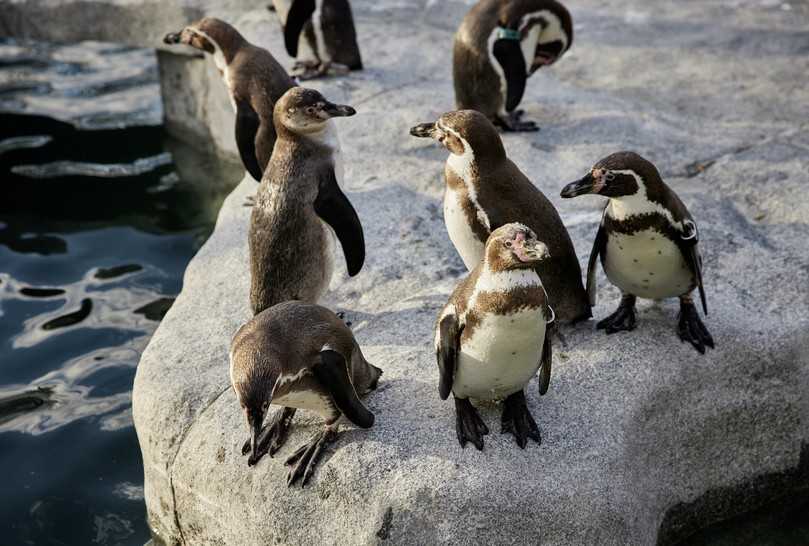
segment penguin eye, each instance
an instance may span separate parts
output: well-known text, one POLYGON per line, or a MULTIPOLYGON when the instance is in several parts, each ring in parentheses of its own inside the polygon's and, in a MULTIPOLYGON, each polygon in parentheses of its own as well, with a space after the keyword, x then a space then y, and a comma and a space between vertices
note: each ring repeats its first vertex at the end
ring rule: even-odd
POLYGON ((611 172, 607 171, 604 176, 607 181, 612 181, 615 177, 615 175, 611 172))
POLYGON ((262 410, 266 412, 269 406, 269 402, 264 402, 262 405, 262 410))
POLYGON ((305 109, 305 110, 307 114, 314 114, 315 112, 315 108, 311 106, 310 106, 305 109))
POLYGON ((513 245, 512 241, 508 240, 504 243, 507 248, 513 247, 511 246, 513 245))

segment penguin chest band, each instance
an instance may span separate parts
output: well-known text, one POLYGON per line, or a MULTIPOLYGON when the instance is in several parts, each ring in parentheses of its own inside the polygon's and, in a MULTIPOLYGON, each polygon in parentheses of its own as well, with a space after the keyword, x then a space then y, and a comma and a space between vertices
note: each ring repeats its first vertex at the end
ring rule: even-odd
POLYGON ((603 265, 605 272, 609 280, 623 291, 643 298, 660 299, 682 295, 692 290, 694 286, 693 276, 685 261, 679 248, 675 243, 657 231, 650 229, 631 234, 609 233, 603 265))
POLYGON ((486 313, 475 327, 470 337, 462 341, 453 387, 454 394, 460 398, 470 398, 492 400, 500 400, 522 389, 536 373, 539 367, 546 326, 545 318, 540 308, 527 308, 505 315, 486 313))

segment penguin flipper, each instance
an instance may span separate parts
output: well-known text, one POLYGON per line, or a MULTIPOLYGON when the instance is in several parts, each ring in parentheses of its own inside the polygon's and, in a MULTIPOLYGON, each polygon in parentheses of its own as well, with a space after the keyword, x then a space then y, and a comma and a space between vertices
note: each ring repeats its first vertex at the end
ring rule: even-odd
POLYGON ((596 235, 590 255, 588 263, 586 289, 591 307, 595 306, 597 297, 596 272, 597 257, 602 254, 606 245, 606 234, 603 226, 600 222, 596 235))
POLYGON ((493 53, 495 58, 501 66, 503 70, 507 85, 506 102, 505 108, 508 113, 515 110, 522 98, 525 90, 527 75, 525 62, 519 40, 510 39, 499 39, 494 42, 493 49, 493 53))
POLYGON ((540 363, 539 384, 539 394, 542 395, 546 394, 548 390, 551 376, 552 362, 552 351, 551 332, 546 329, 543 345, 540 363))
POLYGON ((356 425, 362 428, 369 428, 374 424, 375 416, 360 401, 350 377, 346 359, 338 352, 326 349, 320 352, 318 361, 313 365, 312 370, 314 375, 322 386, 328 391, 333 401, 342 414, 356 425))
POLYGON ((260 182, 263 173, 256 156, 255 138, 260 125, 260 118, 250 104, 248 100, 242 99, 235 99, 236 105, 236 115, 235 134, 237 145, 241 159, 246 169, 255 180, 260 182))
POLYGON ((348 199, 339 187, 333 170, 329 170, 328 174, 321 179, 318 195, 314 203, 314 208, 319 217, 329 224, 335 232, 342 246, 347 265, 348 275, 355 276, 362 268, 365 256, 364 236, 362 226, 355 210, 348 199))
POLYGON ((694 231, 693 235, 682 238, 681 251, 686 262, 693 273, 696 279, 703 310, 707 317, 708 312, 701 270, 702 260, 697 248, 698 238, 698 232, 694 223, 694 231))
POLYGON ((437 348, 437 360, 439 371, 439 395, 442 400, 447 399, 452 389, 457 363, 457 358, 460 351, 460 335, 463 328, 458 324, 458 318, 453 312, 443 317, 438 325, 439 333, 439 344, 437 348))
POLYGON ((310 19, 316 8, 315 0, 293 0, 289 10, 284 28, 284 37, 285 47, 288 53, 291 57, 296 58, 298 53, 298 45, 299 37, 305 25, 310 19))

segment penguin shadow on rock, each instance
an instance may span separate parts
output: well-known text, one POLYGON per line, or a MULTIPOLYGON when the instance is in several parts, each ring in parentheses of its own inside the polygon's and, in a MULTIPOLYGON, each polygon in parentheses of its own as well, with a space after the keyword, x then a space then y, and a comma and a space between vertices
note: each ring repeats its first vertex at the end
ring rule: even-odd
POLYGON ((275 12, 282 29, 286 51, 295 61, 291 71, 292 75, 302 81, 329 75, 344 75, 351 71, 362 70, 363 66, 350 4, 348 0, 273 0, 267 7, 269 11, 275 12))
POLYGON ((567 9, 555 0, 535 0, 521 1, 481 0, 467 13, 454 37, 453 54, 453 77, 457 110, 473 109, 482 113, 502 130, 515 132, 539 130, 535 122, 522 120, 523 110, 517 109, 523 97, 528 79, 537 69, 555 64, 570 47, 573 41, 572 19, 567 9))
POLYGON ((231 24, 212 17, 206 17, 187 26, 180 31, 167 34, 163 41, 167 44, 184 44, 211 55, 227 89, 230 100, 236 115, 235 124, 235 137, 240 156, 245 168, 256 181, 260 182, 272 155, 277 136, 273 120, 274 106, 287 90, 297 85, 268 50, 249 43, 231 24))
POLYGON ((702 258, 698 249, 699 231, 695 221, 681 200, 663 181, 654 165, 634 152, 618 152, 599 160, 583 178, 565 186, 560 193, 564 199, 587 194, 601 195, 609 198, 596 233, 588 262, 587 290, 592 306, 596 303, 596 270, 599 257, 608 280, 622 291, 621 303, 615 312, 597 323, 597 328, 606 330, 607 335, 636 328, 636 297, 657 300, 678 296, 680 303, 677 332, 680 339, 691 344, 700 353, 714 346, 714 340, 700 318, 692 297, 693 291, 698 291, 703 311, 707 316, 707 304, 702 275, 702 258))

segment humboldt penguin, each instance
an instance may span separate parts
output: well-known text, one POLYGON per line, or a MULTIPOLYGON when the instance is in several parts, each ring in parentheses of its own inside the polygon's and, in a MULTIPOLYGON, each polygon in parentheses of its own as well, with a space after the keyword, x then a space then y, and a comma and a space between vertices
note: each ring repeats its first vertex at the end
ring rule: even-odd
POLYGON ((283 68, 269 52, 248 42, 234 27, 216 18, 206 17, 175 33, 165 35, 164 42, 168 44, 182 43, 211 54, 225 84, 236 115, 235 128, 235 137, 241 159, 247 171, 256 181, 260 181, 271 156, 276 138, 273 122, 273 108, 278 99, 295 84, 283 68))
POLYGON ((566 199, 590 193, 609 197, 590 255, 587 276, 587 289, 592 306, 596 300, 596 262, 599 256, 607 278, 623 292, 619 308, 611 315, 597 323, 597 328, 606 330, 607 334, 634 329, 636 325, 635 301, 637 297, 657 299, 679 296, 678 334, 681 340, 691 343, 703 355, 706 347, 714 347, 713 338, 700 319, 691 294, 698 289, 703 311, 707 316, 707 308, 702 277, 702 259, 698 248, 699 234, 696 223, 684 204, 669 186, 664 183, 656 167, 638 154, 624 151, 612 154, 596 163, 585 177, 564 187, 560 195, 566 199))
POLYGON ((330 73, 344 74, 351 70, 362 70, 362 63, 351 8, 348 0, 273 0, 272 7, 277 14, 283 30, 286 50, 290 56, 296 59, 292 73, 301 80, 311 79, 330 73), (301 42, 305 43, 305 48, 301 48, 301 42))
POLYGON ((536 273, 536 264, 548 258, 548 249, 528 226, 511 222, 494 230, 487 240, 483 259, 457 286, 439 315, 435 327, 435 347, 439 373, 439 396, 445 400, 452 391, 455 403, 457 436, 462 448, 469 441, 480 451, 483 447, 483 436, 489 431, 469 399, 504 401, 500 432, 514 434, 519 447, 524 448, 529 438, 541 443, 540 431, 527 407, 524 388, 540 369, 539 392, 545 394, 550 383, 552 348, 546 325, 554 320, 554 313, 548 304, 541 279, 536 273))
POLYGON ((453 52, 453 75, 457 109, 477 109, 505 131, 535 131, 539 129, 533 121, 521 121, 522 110, 516 110, 524 94, 527 78, 540 68, 555 63, 571 46, 573 39, 572 19, 567 9, 555 0, 480 0, 465 16, 455 36, 453 52))
POLYGON ((445 170, 444 220, 451 240, 469 270, 477 266, 483 256, 485 242, 494 230, 510 222, 523 222, 541 236, 549 248, 550 258, 537 263, 537 272, 541 278, 557 316, 564 322, 574 322, 591 317, 591 310, 581 277, 581 270, 572 241, 554 206, 533 184, 506 155, 500 136, 492 123, 481 113, 469 110, 446 113, 435 122, 421 124, 411 129, 411 134, 418 137, 431 137, 439 142, 450 151, 445 170))
POLYGON ((290 423, 297 409, 303 409, 319 414, 325 420, 325 427, 291 455, 285 463, 291 467, 287 481, 288 487, 300 479, 302 487, 308 482, 325 447, 336 440, 339 419, 342 415, 360 428, 371 428, 375 417, 358 398, 376 389, 382 371, 366 361, 351 332, 335 314, 322 306, 292 301, 288 301, 264 310, 241 327, 232 340, 230 352, 230 380, 240 405, 245 414, 251 435, 242 448, 242 455, 250 454, 247 465, 254 466, 266 452, 271 456, 284 444, 290 423), (262 429, 270 404, 281 407, 262 429))
POLYGON ((258 189, 252 213, 248 239, 251 269, 250 303, 254 315, 282 301, 297 300, 316 303, 327 289, 333 272, 334 235, 340 241, 350 277, 356 275, 363 265, 365 254, 363 230, 355 210, 340 188, 342 165, 336 130, 330 118, 355 115, 355 110, 349 106, 333 104, 312 88, 293 87, 276 102, 274 114, 275 128, 278 136, 270 161, 258 189))

